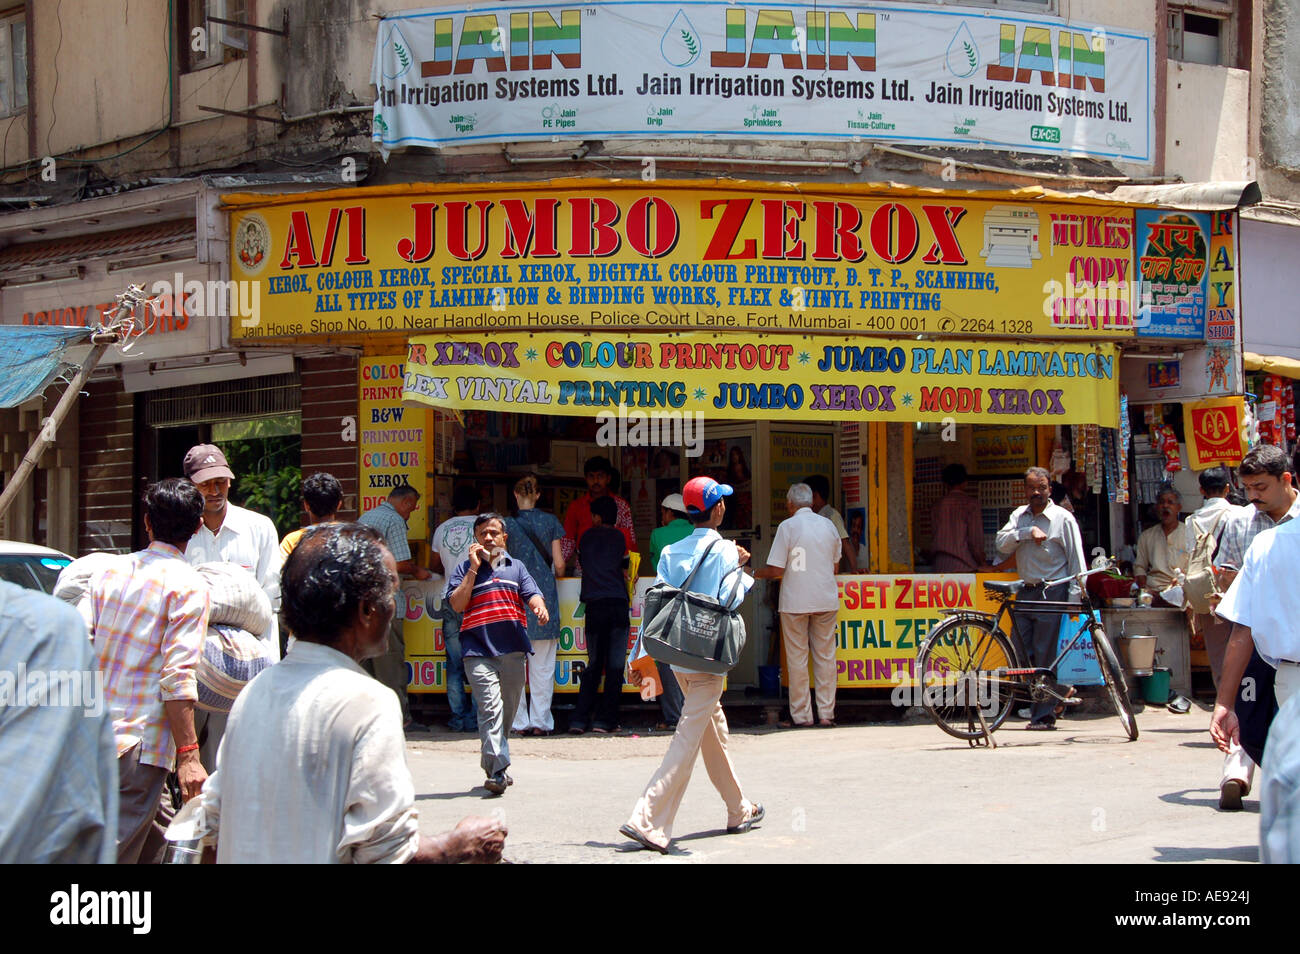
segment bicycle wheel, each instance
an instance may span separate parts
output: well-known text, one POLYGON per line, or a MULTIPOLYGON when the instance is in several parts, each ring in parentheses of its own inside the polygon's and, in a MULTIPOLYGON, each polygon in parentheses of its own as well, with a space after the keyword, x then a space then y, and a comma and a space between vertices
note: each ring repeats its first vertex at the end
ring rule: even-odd
POLYGON ((1128 696, 1128 690, 1122 668, 1107 635, 1099 625, 1094 625, 1091 631, 1092 639, 1101 673, 1112 702, 1130 741, 1138 739, 1139 731, 1128 696))
POLYGON ((1013 683, 1001 671, 1014 667, 1016 658, 1013 648, 1003 633, 993 628, 992 621, 986 618, 954 617, 943 622, 930 633, 918 656, 918 681, 922 707, 942 730, 955 737, 965 740, 979 739, 996 730, 1009 715, 1014 701, 1013 683))

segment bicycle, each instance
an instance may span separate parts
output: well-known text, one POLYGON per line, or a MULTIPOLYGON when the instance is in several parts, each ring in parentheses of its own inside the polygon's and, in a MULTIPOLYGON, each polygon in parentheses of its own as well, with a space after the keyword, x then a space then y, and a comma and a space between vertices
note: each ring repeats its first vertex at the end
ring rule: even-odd
POLYGON ((1059 686, 1055 678, 1057 668, 1086 632, 1090 633, 1104 683, 1130 742, 1138 739, 1138 729, 1129 700, 1123 670, 1086 590, 1086 577, 1111 569, 1109 565, 1059 580, 1045 582, 1044 589, 1077 580, 1083 593, 1080 604, 1040 601, 1018 605, 1012 600, 1026 585, 1025 581, 985 582, 986 594, 1000 603, 996 614, 958 610, 933 629, 917 654, 922 707, 942 730, 973 745, 993 744, 992 733, 1003 724, 1017 702, 1041 702, 1051 698, 1068 707, 1082 701, 1071 695, 1072 688, 1059 686), (1047 667, 1026 666, 1017 647, 1023 645, 1016 622, 1019 615, 1036 614, 1083 615, 1078 630, 1047 667), (1009 616, 1014 641, 1003 632, 1003 621, 1009 616))

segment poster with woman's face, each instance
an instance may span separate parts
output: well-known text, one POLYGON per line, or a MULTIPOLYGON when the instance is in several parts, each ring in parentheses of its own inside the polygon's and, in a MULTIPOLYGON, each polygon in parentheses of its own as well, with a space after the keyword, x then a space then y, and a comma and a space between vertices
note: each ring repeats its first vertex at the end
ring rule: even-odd
POLYGON ((754 526, 751 465, 752 455, 752 438, 747 436, 720 439, 705 442, 703 454, 697 458, 687 458, 690 476, 709 476, 720 483, 732 486, 734 493, 726 500, 727 510, 720 530, 747 530, 754 526))

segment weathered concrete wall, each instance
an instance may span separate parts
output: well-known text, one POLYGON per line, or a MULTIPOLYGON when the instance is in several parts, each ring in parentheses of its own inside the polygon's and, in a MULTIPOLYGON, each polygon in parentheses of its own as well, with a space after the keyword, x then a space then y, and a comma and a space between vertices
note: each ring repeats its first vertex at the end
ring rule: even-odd
POLYGON ((1260 121, 1260 163, 1267 170, 1262 173, 1267 194, 1294 199, 1300 196, 1300 130, 1300 49, 1296 48, 1295 41, 1300 39, 1300 0, 1264 0, 1264 32, 1260 83, 1262 98, 1259 109, 1260 121))
POLYGON ((1171 61, 1167 66, 1166 173, 1183 177, 1186 181, 1239 180, 1251 177, 1247 169, 1250 72, 1223 67, 1171 61))

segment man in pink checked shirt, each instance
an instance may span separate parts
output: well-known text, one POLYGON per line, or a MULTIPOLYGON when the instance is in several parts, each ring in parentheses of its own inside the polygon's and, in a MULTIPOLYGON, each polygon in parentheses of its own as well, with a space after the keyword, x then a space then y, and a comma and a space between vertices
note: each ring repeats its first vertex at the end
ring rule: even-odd
POLYGON ((144 493, 145 525, 151 541, 147 549, 114 560, 90 580, 91 633, 112 719, 118 755, 119 783, 118 863, 158 862, 163 845, 160 837, 149 839, 160 804, 166 776, 175 767, 185 801, 199 794, 205 779, 194 724, 194 709, 197 698, 196 671, 208 625, 210 602, 208 586, 185 560, 184 548, 200 525, 205 501, 190 480, 171 479, 152 484, 144 493))

